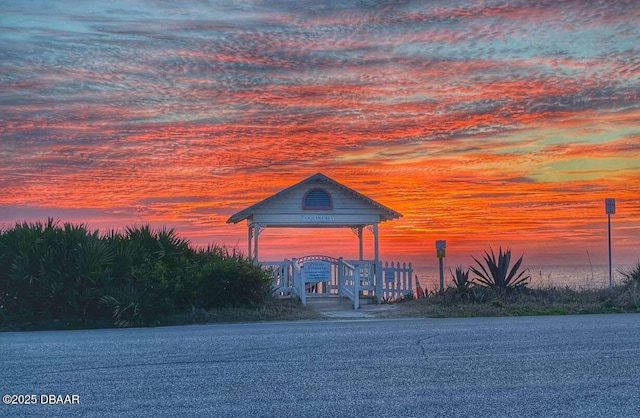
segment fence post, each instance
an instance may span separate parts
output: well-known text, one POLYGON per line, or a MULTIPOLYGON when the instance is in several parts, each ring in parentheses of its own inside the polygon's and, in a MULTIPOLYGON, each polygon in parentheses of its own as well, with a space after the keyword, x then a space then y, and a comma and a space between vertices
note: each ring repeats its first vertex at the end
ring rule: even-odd
POLYGON ((359 264, 356 268, 356 270, 354 280, 354 309, 359 309, 359 294, 360 274, 360 268, 359 264))
POLYGON ((345 269, 344 264, 343 257, 339 257, 338 270, 338 277, 337 279, 338 295, 341 296, 341 289, 345 274, 345 269))

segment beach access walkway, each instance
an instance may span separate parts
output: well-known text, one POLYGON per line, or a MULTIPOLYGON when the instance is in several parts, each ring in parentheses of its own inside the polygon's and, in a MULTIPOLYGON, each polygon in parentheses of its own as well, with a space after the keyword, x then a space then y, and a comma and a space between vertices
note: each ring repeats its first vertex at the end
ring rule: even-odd
POLYGON ((306 300, 308 307, 320 313, 323 317, 337 319, 368 319, 379 318, 375 313, 397 309, 396 304, 383 304, 375 303, 371 299, 370 303, 361 303, 359 309, 353 309, 353 305, 350 299, 333 295, 321 295, 317 296, 308 296, 306 300))

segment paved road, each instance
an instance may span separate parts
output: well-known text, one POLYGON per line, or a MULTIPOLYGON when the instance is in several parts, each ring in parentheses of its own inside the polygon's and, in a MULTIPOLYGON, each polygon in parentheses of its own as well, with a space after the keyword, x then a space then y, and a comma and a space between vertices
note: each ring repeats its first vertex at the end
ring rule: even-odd
POLYGON ((640 416, 640 314, 548 317, 327 321, 209 325, 161 328, 13 333, 0 333, 0 394, 35 394, 39 398, 41 394, 79 395, 80 405, 0 405, 0 416, 91 417, 235 416, 240 417, 479 417, 629 417, 640 416))

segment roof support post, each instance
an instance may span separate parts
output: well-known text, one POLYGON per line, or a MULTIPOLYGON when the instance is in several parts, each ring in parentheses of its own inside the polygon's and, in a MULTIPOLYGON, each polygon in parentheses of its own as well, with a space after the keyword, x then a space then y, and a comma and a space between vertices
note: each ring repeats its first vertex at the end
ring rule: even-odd
POLYGON ((379 245, 379 238, 378 223, 373 223, 374 247, 374 269, 375 291, 375 297, 380 300, 382 293, 382 281, 380 275, 379 245))
POLYGON ((352 225, 351 230, 358 238, 359 244, 359 259, 361 262, 364 258, 363 255, 363 235, 364 225, 361 225, 353 227, 352 225))
POLYGON ((360 260, 360 261, 364 260, 364 248, 362 244, 363 242, 362 238, 363 234, 363 228, 361 224, 356 231, 356 235, 358 235, 358 256, 360 260))
POLYGON ((254 245, 254 253, 253 251, 255 263, 256 262, 258 262, 258 239, 260 232, 260 228, 259 224, 255 223, 253 225, 254 245))
POLYGON ((248 234, 247 239, 248 237, 248 259, 251 261, 253 261, 252 252, 252 243, 253 229, 253 225, 249 224, 251 225, 248 225, 248 234))

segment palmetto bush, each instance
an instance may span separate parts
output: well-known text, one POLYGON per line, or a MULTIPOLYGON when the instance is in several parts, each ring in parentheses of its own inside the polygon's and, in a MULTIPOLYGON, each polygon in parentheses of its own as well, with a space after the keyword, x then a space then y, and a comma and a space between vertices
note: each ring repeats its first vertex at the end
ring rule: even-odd
POLYGON ((530 276, 527 270, 519 270, 523 260, 523 255, 518 259, 513 266, 510 265, 511 261, 511 250, 507 248, 504 252, 500 246, 499 252, 497 258, 492 248, 489 253, 485 250, 484 263, 473 257, 478 266, 471 266, 470 269, 477 277, 477 281, 479 286, 503 292, 510 292, 526 288, 530 280, 530 276))
POLYGON ((43 321, 63 319, 96 320, 109 320, 121 326, 157 323, 158 318, 196 308, 224 307, 263 303, 268 293, 271 282, 267 274, 236 251, 214 246, 204 250, 195 250, 172 229, 162 228, 156 231, 147 226, 128 227, 122 232, 111 231, 101 236, 84 225, 62 224, 51 219, 44 223, 18 223, 12 229, 0 230, 0 323, 16 324, 27 328, 43 321))
POLYGON ((144 289, 145 293, 151 295, 153 303, 141 303, 138 308, 146 318, 172 314, 187 307, 187 302, 176 298, 176 293, 186 275, 192 270, 193 258, 196 250, 191 249, 187 240, 181 239, 173 229, 162 228, 158 230, 153 230, 147 225, 127 227, 122 234, 111 232, 107 234, 106 238, 115 249, 116 261, 114 268, 113 286, 108 295, 116 299, 119 304, 126 305, 120 299, 124 297, 119 295, 131 295, 129 288, 144 289))
POLYGON ((272 287, 272 280, 269 274, 259 266, 251 262, 238 251, 234 249, 230 250, 225 247, 213 246, 199 252, 196 256, 199 267, 195 276, 196 285, 190 287, 197 292, 198 296, 191 299, 198 302, 199 306, 206 309, 248 305, 258 305, 264 303, 265 299, 270 295, 272 287))
POLYGON ((86 226, 65 224, 61 227, 50 218, 46 223, 18 224, 12 229, 4 231, 0 234, 0 285, 1 292, 0 303, 3 311, 18 318, 20 322, 33 323, 43 319, 53 319, 71 315, 85 318, 97 315, 96 304, 100 289, 104 289, 110 281, 109 266, 113 259, 109 247, 102 242, 96 233, 89 232, 86 226))

